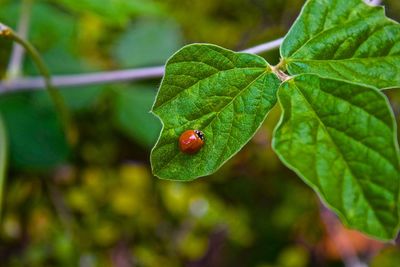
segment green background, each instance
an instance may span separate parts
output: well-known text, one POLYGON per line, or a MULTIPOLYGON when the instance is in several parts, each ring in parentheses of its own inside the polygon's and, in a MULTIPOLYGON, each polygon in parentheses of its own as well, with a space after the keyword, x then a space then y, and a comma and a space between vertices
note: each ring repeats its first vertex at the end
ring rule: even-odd
MULTIPOLYGON (((3 212, 0 223, 0 266, 223 266, 294 266, 344 266, 322 217, 326 219, 316 196, 294 173, 282 166, 271 147, 272 131, 278 120, 280 112, 276 107, 256 135, 244 149, 212 176, 188 183, 161 181, 151 175, 149 161, 150 150, 159 134, 160 122, 149 113, 160 79, 145 82, 62 89, 76 124, 77 145, 69 149, 63 140, 52 105, 44 92, 27 92, 0 95, 0 109, 9 139, 9 167, 4 191, 3 212)), ((199 42, 213 43, 235 51, 284 36, 296 17, 303 3, 299 0, 276 1, 248 0, 199 1, 179 0, 128 1, 64 0, 36 1, 33 5, 29 38, 42 54, 53 74, 64 74, 160 65, 184 44, 199 42)), ((368 259, 372 266, 395 266, 400 260, 400 250, 394 245, 383 245, 365 238, 356 233, 337 228, 335 236, 344 236, 362 259, 368 259)), ((0 21, 15 27, 19 18, 20 2, 0 0, 0 21)), ((4 77, 11 49, 11 42, 0 40, 0 73, 4 77)), ((400 21, 400 5, 397 0, 385 1, 388 16, 400 21)), ((389 89, 384 93, 389 96, 397 121, 400 110, 400 93, 389 89)), ((24 63, 24 75, 38 75, 32 63, 27 57, 24 63)), ((279 54, 277 50, 262 55, 272 64, 279 62, 279 54)))

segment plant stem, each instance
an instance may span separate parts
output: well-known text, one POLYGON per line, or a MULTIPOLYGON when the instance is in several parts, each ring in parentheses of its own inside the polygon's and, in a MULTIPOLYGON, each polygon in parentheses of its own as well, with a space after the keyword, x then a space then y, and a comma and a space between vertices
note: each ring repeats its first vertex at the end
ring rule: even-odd
POLYGON ((7 157, 8 151, 7 147, 8 145, 6 132, 2 117, 0 112, 0 221, 1 223, 2 213, 3 209, 4 187, 6 177, 7 157))
MULTIPOLYGON (((113 83, 118 82, 135 81, 162 77, 164 73, 164 66, 143 68, 111 71, 83 74, 53 76, 52 80, 54 85, 58 87, 76 87, 86 85, 91 85, 113 83)), ((31 78, 27 78, 10 81, 6 81, 0 84, 0 94, 14 91, 37 90, 44 88, 44 82, 42 77, 33 77, 31 78)))
MULTIPOLYGON (((24 50, 21 46, 14 42, 11 55, 6 75, 7 79, 11 79, 10 80, 18 78, 21 74, 21 68, 23 60, 24 54, 24 50)), ((28 32, 30 17, 30 13, 32 5, 33 0, 23 0, 21 7, 21 13, 19 22, 17 32, 21 38, 26 39, 28 32)))
POLYGON ((9 27, 5 25, 0 23, 0 36, 3 36, 21 45, 28 52, 32 59, 35 63, 40 73, 44 79, 44 84, 58 113, 60 117, 61 122, 65 131, 68 142, 73 143, 73 135, 71 119, 70 115, 67 108, 61 95, 57 90, 52 84, 51 77, 50 73, 48 69, 40 55, 34 47, 29 42, 25 40, 16 33, 9 27))
POLYGON ((382 2, 382 0, 365 0, 366 3, 372 6, 376 6, 381 4, 382 2))
POLYGON ((274 49, 279 48, 282 43, 284 39, 283 37, 278 39, 277 39, 257 46, 246 49, 240 52, 242 52, 256 54, 258 54, 269 51, 274 49))

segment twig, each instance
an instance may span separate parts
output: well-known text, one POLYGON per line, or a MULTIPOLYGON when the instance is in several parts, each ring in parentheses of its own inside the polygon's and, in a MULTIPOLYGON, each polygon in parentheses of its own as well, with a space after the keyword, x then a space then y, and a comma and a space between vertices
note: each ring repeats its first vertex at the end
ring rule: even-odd
MULTIPOLYGON (((144 80, 142 79, 160 78, 164 73, 164 66, 155 66, 157 67, 142 68, 126 70, 113 71, 84 74, 53 76, 52 80, 54 85, 57 87, 73 87, 87 85, 104 84, 118 82, 144 80)), ((44 85, 44 80, 40 77, 30 77, 23 79, 19 79, 11 81, 5 81, 0 84, 0 94, 5 92, 27 90, 43 89, 44 85)))
POLYGON ((59 115, 65 131, 67 139, 70 143, 73 143, 73 132, 72 121, 68 110, 60 93, 53 85, 51 80, 51 76, 49 71, 46 65, 38 52, 32 44, 31 44, 16 33, 9 27, 1 23, 0 24, 0 36, 4 37, 17 43, 23 47, 26 51, 31 56, 39 71, 44 79, 44 84, 59 115))
MULTIPOLYGON (((12 80, 17 78, 21 75, 22 61, 23 63, 24 54, 25 50, 21 46, 14 42, 13 46, 12 51, 7 69, 6 78, 12 80)), ((33 0, 23 0, 21 7, 21 13, 17 31, 18 35, 22 37, 20 38, 26 39, 28 32, 31 10, 33 0)))
POLYGON ((282 43, 284 39, 283 37, 267 43, 266 43, 250 48, 244 50, 241 52, 249 53, 258 54, 269 51, 274 49, 279 48, 282 43))
POLYGON ((364 0, 366 3, 372 6, 376 6, 381 4, 382 2, 382 0, 364 0))
MULTIPOLYGON (((100 72, 96 73, 67 75, 53 76, 53 84, 57 87, 73 87, 87 85, 102 84, 120 82, 144 80, 144 79, 159 78, 163 76, 164 72, 164 66, 157 66, 155 67, 141 68, 124 70, 100 72)), ((43 89, 45 82, 42 77, 26 77, 28 78, 5 81, 0 83, 0 94, 13 91, 34 90, 43 89)), ((280 38, 270 42, 243 50, 242 52, 253 53, 263 53, 278 48, 284 39, 280 38)))

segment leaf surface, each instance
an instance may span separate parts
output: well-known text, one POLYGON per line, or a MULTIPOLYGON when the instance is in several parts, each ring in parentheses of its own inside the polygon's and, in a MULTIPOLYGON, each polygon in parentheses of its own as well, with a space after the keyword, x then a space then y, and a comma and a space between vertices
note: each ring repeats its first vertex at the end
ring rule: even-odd
POLYGON ((237 53, 213 45, 195 44, 184 47, 169 59, 166 66, 166 72, 152 110, 163 121, 163 128, 157 144, 152 151, 151 158, 153 173, 161 178, 179 180, 190 180, 213 173, 226 161, 239 151, 251 138, 264 120, 268 112, 276 104, 276 92, 280 82, 266 61, 262 58, 253 54, 237 53), (178 147, 178 139, 181 133, 189 129, 195 129, 203 131, 205 135, 205 143, 201 150, 195 155, 188 155, 181 152, 178 147))
POLYGON ((283 113, 281 121, 275 132, 273 146, 280 158, 288 167, 292 169, 321 196, 324 201, 351 227, 378 238, 383 239, 392 239, 397 232, 398 220, 398 199, 400 180, 398 149, 395 133, 395 125, 394 118, 384 95, 374 88, 347 83, 342 81, 320 78, 318 76, 305 74, 296 77, 282 84, 278 94, 283 113))
POLYGON ((329 78, 333 78, 355 82, 380 88, 400 87, 400 25, 396 22, 387 18, 382 7, 373 7, 366 4, 361 0, 311 0, 306 3, 300 15, 285 38, 281 48, 281 53, 289 73, 293 75, 304 73, 312 73, 329 78))

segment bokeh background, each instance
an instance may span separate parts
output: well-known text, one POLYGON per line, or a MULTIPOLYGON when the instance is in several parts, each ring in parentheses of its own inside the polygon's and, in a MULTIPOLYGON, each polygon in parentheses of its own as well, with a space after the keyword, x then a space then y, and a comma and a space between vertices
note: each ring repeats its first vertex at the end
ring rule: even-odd
MULTIPOLYGON (((52 104, 44 91, 0 93, 0 111, 8 134, 9 162, 4 189, 2 214, 0 220, 0 266, 34 266, 196 267, 235 267, 252 266, 256 267, 355 266, 361 261, 375 267, 400 267, 400 249, 398 245, 374 241, 354 231, 347 230, 320 203, 315 193, 280 163, 271 148, 271 135, 281 113, 276 107, 256 135, 245 148, 215 174, 189 183, 164 181, 152 176, 149 163, 150 150, 157 138, 161 125, 149 112, 161 79, 61 89, 76 125, 74 146, 67 145, 52 104)), ((28 37, 41 53, 53 74, 70 74, 163 65, 168 57, 185 44, 196 42, 210 42, 236 51, 284 36, 296 17, 304 1, 298 0, 40 0, 31 1, 0 0, 0 21, 15 28, 20 20, 22 6, 31 3, 28 37)), ((5 78, 13 43, 0 39, 0 76, 5 78)), ((384 1, 389 16, 400 21, 400 0, 384 1)), ((400 110, 400 92, 386 91, 398 119, 400 110)), ((38 75, 32 61, 26 56, 23 62, 23 75, 38 75)), ((279 51, 275 50, 262 55, 272 64, 279 62, 279 51)))

